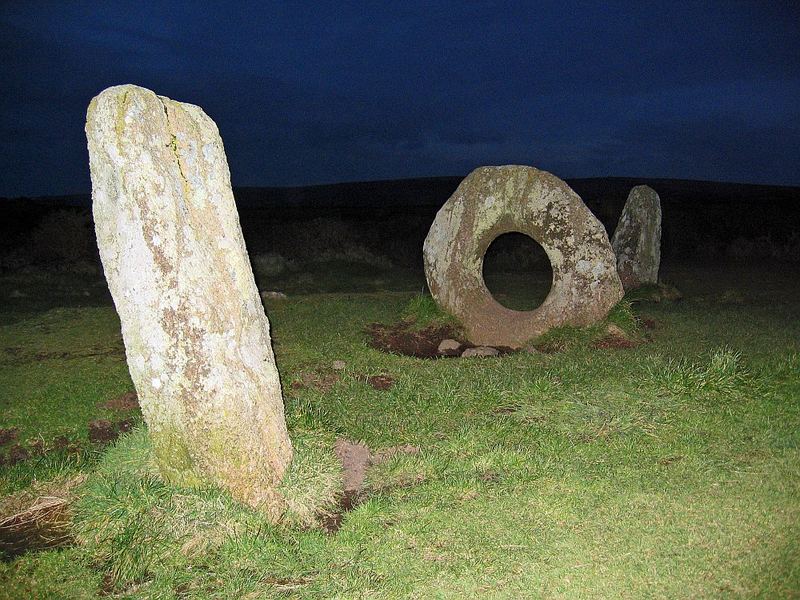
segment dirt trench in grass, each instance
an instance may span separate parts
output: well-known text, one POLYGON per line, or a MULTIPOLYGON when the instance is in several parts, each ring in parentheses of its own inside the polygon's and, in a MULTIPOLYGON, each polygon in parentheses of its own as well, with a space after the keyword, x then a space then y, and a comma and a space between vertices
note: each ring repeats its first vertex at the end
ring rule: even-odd
POLYGON ((345 514, 357 506, 363 499, 363 484, 369 468, 373 465, 377 465, 399 454, 415 455, 420 453, 420 448, 412 445, 393 446, 382 450, 374 452, 365 444, 340 438, 335 441, 334 450, 342 465, 343 473, 343 492, 340 498, 335 511, 330 514, 322 515, 321 522, 323 529, 330 534, 334 534, 341 528, 345 514))

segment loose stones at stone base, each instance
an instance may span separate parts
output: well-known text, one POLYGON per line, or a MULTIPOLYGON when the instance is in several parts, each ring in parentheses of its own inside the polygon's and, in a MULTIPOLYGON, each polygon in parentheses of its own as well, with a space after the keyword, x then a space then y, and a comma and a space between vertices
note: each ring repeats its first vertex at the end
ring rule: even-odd
POLYGON ((451 339, 442 340, 437 349, 437 353, 445 355, 456 355, 462 344, 455 340, 451 339))
POLYGON ((278 518, 284 508, 277 487, 293 455, 286 429, 280 383, 269 336, 269 325, 254 281, 235 206, 226 157, 216 125, 199 107, 170 100, 141 87, 129 85, 108 88, 90 102, 86 125, 92 185, 93 210, 100 254, 111 294, 120 317, 128 364, 162 475, 171 482, 185 486, 211 482, 227 489, 234 497, 278 518))
POLYGON ((657 284, 660 261, 661 226, 661 209, 659 196, 652 188, 643 185, 632 188, 611 241, 612 247, 616 255, 618 273, 626 292, 648 284, 657 284))
POLYGON ((602 319, 622 296, 622 288, 616 269, 616 261, 604 228, 569 186, 550 173, 526 166, 502 166, 477 168, 462 183, 437 214, 424 243, 423 254, 428 285, 437 304, 460 320, 470 341, 478 345, 519 348, 528 340, 560 325, 588 325, 602 319), (482 268, 485 252, 496 237, 509 232, 522 232, 537 241, 547 253, 553 272, 553 283, 549 294, 541 306, 532 311, 520 312, 503 307, 492 297, 483 280, 482 268))
POLYGON ((479 357, 483 357, 498 356, 499 352, 496 348, 485 346, 479 346, 465 349, 461 355, 462 358, 479 357))

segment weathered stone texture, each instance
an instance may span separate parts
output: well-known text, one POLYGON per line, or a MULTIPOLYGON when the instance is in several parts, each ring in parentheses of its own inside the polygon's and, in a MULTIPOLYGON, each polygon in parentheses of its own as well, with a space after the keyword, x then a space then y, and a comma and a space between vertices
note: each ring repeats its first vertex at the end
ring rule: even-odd
POLYGON ((216 484, 228 489, 238 499, 277 517, 283 503, 276 489, 293 455, 286 427, 280 385, 270 339, 269 326, 253 277, 236 212, 224 150, 216 125, 199 107, 170 100, 143 88, 127 85, 109 88, 90 101, 86 127, 90 160, 93 206, 99 250, 110 289, 120 318, 129 368, 163 476, 178 485, 216 484))
POLYGON ((653 189, 645 185, 632 188, 611 241, 612 247, 616 255, 617 269, 625 291, 629 291, 647 284, 657 284, 660 263, 661 225, 661 209, 659 196, 653 189))
POLYGON ((614 255, 603 227, 573 190, 552 174, 527 166, 479 167, 467 177, 437 214, 424 243, 424 261, 427 280, 433 296, 439 306, 459 319, 465 328, 470 341, 478 345, 517 347, 552 328, 567 324, 581 326, 601 320, 622 296, 622 287, 617 273, 614 255), (515 311, 502 306, 492 297, 483 280, 482 265, 485 252, 494 239, 505 233, 514 231, 527 234, 542 246, 551 262, 554 280, 549 294, 539 307, 532 311, 515 311))

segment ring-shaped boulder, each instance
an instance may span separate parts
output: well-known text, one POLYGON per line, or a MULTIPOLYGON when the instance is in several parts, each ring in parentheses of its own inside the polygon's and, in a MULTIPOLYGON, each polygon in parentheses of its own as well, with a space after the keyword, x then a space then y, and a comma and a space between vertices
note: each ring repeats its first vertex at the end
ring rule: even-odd
POLYGON ((454 193, 438 212, 425 240, 423 251, 426 276, 433 297, 440 307, 460 320, 470 341, 479 345, 518 347, 551 329, 563 325, 586 326, 603 319, 624 294, 616 268, 616 259, 604 227, 567 184, 552 174, 531 167, 507 166, 478 168, 465 178, 454 193), (485 285, 482 269, 484 256, 490 244, 499 236, 509 232, 518 232, 528 235, 543 247, 551 263, 553 277, 550 292, 542 304, 532 311, 514 311, 499 304, 485 285))

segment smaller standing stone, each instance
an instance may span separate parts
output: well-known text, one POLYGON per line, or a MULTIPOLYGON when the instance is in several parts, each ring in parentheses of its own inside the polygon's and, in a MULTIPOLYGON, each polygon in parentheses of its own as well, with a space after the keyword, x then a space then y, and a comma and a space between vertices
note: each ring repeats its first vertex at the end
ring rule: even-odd
POLYGON ((338 371, 342 371, 346 368, 346 364, 345 361, 341 360, 336 360, 332 362, 331 368, 334 370, 338 371))
POLYGON ((444 339, 439 345, 437 351, 439 354, 448 355, 455 355, 462 345, 458 341, 451 339, 444 339))
POLYGON ((461 358, 479 357, 483 357, 498 356, 499 352, 496 348, 485 346, 476 346, 478 347, 468 348, 461 354, 461 358))
POLYGON ((615 232, 611 240, 611 244, 617 259, 617 268, 623 287, 626 292, 648 284, 657 284, 660 261, 661 226, 661 209, 659 196, 652 188, 644 185, 634 187, 630 192, 615 232))

